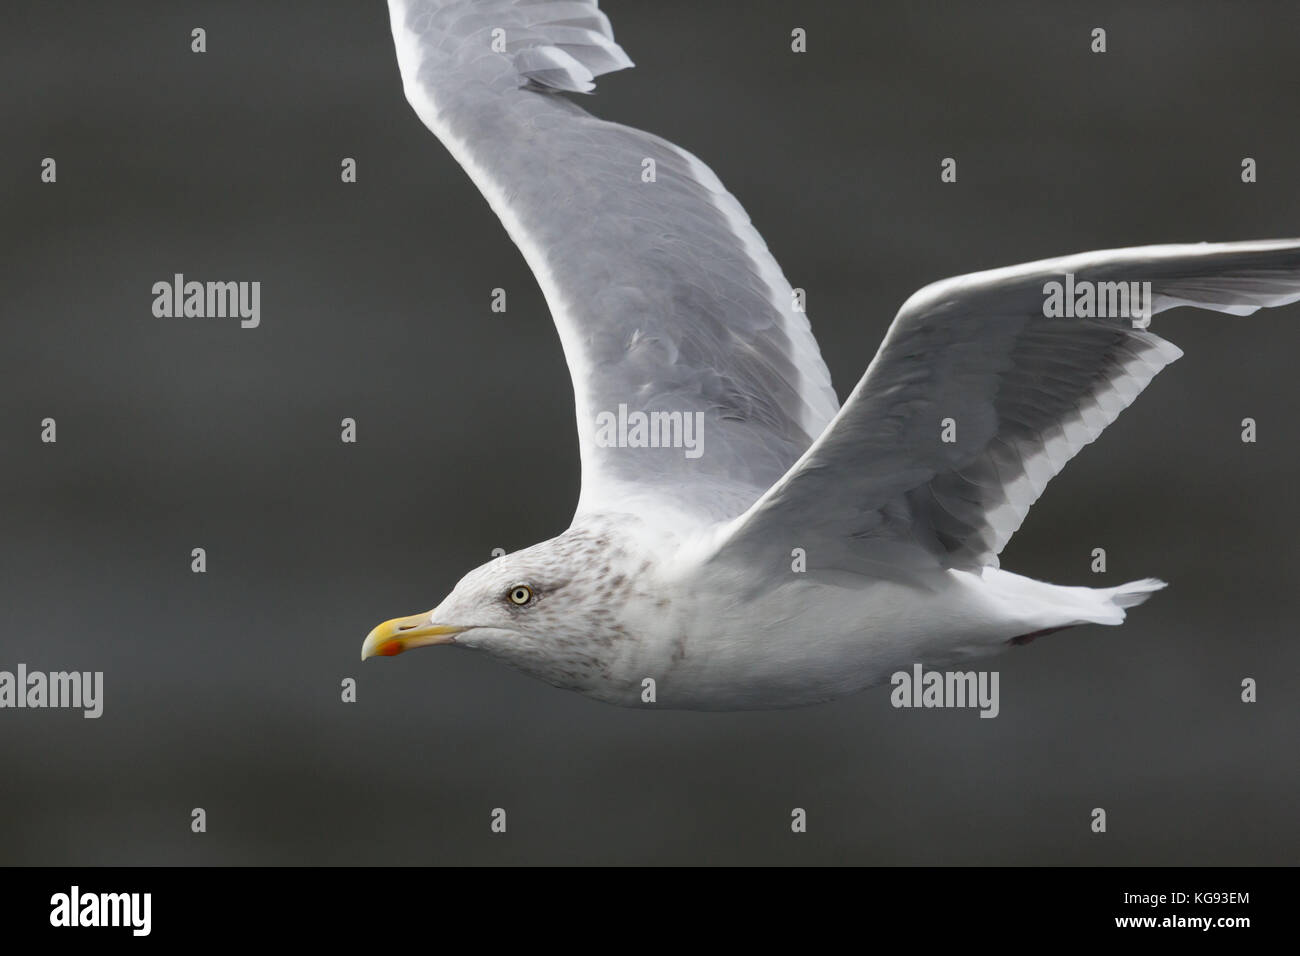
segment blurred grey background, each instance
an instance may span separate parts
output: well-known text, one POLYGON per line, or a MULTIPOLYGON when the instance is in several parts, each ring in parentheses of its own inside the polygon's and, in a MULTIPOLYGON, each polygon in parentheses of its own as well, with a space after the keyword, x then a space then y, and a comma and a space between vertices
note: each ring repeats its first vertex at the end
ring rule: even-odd
MULTIPOLYGON (((359 664, 359 642, 379 619, 431 608, 470 566, 564 530, 579 483, 569 379, 547 311, 529 271, 474 187, 404 102, 384 3, 275 2, 26 3, 9 10, 0 41, 0 450, 0 668, 104 670, 104 717, 65 711, 0 710, 0 862, 49 864, 812 863, 1293 863, 1300 858, 1296 446, 1300 306, 1240 318, 1178 310, 1155 325, 1188 353, 1055 481, 1003 556, 1003 567, 1061 583, 1107 585, 1153 573, 1173 584, 1118 628, 1081 628, 1001 657, 1001 715, 891 709, 886 687, 804 711, 724 715, 620 710, 553 689, 471 653, 429 651, 359 664), (154 319, 150 286, 173 276, 262 281, 262 327, 243 331, 233 319, 154 319), (489 833, 491 808, 508 809, 508 835, 489 833), (341 158, 358 159, 359 183, 339 183, 341 158), (1109 574, 1089 573, 1092 548, 1108 549, 1109 574), (793 806, 808 809, 809 833, 789 833, 793 806), (1089 832, 1091 808, 1108 809, 1109 833, 1089 832), (38 181, 44 156, 58 159, 58 185, 38 181), (338 441, 343 416, 358 420, 358 444, 338 441), (1258 444, 1238 440, 1244 416, 1259 420, 1258 444), (1238 701, 1245 676, 1259 680, 1259 703, 1238 701), (191 548, 207 548, 208 573, 190 573, 191 548), (38 440, 45 416, 58 419, 58 444, 38 440), (505 316, 488 310, 496 286, 511 295, 505 316), (190 833, 191 808, 207 810, 208 833, 190 833), (207 29, 208 53, 189 52, 194 26, 207 29), (340 702, 343 678, 358 679, 358 702, 340 702)), ((605 77, 584 105, 600 116, 661 133, 705 159, 746 207, 794 285, 808 288, 810 317, 842 398, 855 383, 904 298, 943 276, 1099 247, 1300 235, 1296 41, 1300 11, 1283 3, 1093 4, 1087 13, 1034 3, 608 2, 602 4, 637 69, 605 77), (1092 27, 1107 28, 1109 53, 1088 52, 1092 27), (1258 159, 1259 183, 1240 183, 1241 157, 1258 159), (939 183, 944 156, 958 158, 958 184, 939 183), (808 53, 788 52, 794 26, 808 30, 808 53)))

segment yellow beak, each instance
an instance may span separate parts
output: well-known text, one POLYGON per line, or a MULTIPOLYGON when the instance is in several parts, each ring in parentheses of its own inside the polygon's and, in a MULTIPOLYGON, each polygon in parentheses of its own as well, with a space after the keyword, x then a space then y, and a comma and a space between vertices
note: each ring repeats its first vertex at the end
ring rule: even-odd
POLYGON ((433 624, 431 620, 432 612, 425 613, 386 621, 373 629, 364 641, 361 652, 361 660, 374 656, 393 656, 409 649, 432 645, 453 643, 455 634, 462 632, 467 628, 433 624))

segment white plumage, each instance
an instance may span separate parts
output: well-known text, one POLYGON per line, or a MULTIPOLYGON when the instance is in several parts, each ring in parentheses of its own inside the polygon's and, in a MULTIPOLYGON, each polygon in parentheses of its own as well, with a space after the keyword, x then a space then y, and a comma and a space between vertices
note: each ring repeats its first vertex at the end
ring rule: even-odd
POLYGON ((1182 352, 1144 327, 1149 316, 1183 304, 1239 315, 1300 300, 1300 240, 1157 246, 1089 253, 943 280, 919 291, 903 305, 871 365, 841 409, 805 315, 795 307, 790 286, 740 205, 700 160, 656 136, 591 117, 559 92, 588 92, 597 76, 632 65, 593 0, 389 0, 405 93, 418 115, 466 169, 523 253, 551 308, 573 378, 583 480, 573 527, 558 537, 476 569, 432 612, 381 624, 366 640, 362 657, 438 642, 480 648, 538 677, 610 702, 639 705, 646 677, 655 680, 657 705, 706 709, 794 706, 848 694, 919 662, 938 667, 995 652, 1027 634, 1084 623, 1114 624, 1163 583, 1149 579, 1107 589, 1055 586, 999 570, 997 557, 1052 477, 1182 352), (600 417, 629 408, 649 416, 693 416, 705 438, 701 454, 601 440, 600 417), (1068 318, 1048 315, 1046 289, 1067 276, 1070 283, 1143 297, 1145 309, 1113 314, 1092 306, 1068 318))

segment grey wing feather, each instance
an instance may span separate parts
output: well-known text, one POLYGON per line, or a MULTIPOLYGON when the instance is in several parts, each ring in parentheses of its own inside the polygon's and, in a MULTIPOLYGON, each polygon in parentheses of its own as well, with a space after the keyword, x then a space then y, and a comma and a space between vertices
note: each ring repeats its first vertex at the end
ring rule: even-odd
POLYGON ((741 208, 703 162, 659 137, 593 117, 554 90, 588 90, 594 76, 630 65, 595 3, 502 0, 389 0, 394 36, 407 98, 488 199, 535 274, 550 307, 573 379, 584 481, 578 511, 616 508, 707 525, 741 513, 794 463, 834 415, 839 406, 805 314, 795 309, 791 287, 741 208), (677 421, 700 421, 699 448, 665 447, 611 447, 600 425, 620 412, 658 414, 663 430, 677 421))
POLYGON ((1125 316, 1074 318, 1044 316, 1049 284, 1072 274, 1078 283, 1150 283, 1151 314, 1186 305, 1239 315, 1300 300, 1300 240, 1140 247, 1091 253, 947 279, 920 290, 900 310, 867 372, 830 426, 786 476, 732 526, 718 549, 719 555, 800 541, 826 567, 887 570, 934 565, 972 569, 997 565, 997 557, 1048 483, 1083 446, 1094 440, 1181 351, 1125 316))

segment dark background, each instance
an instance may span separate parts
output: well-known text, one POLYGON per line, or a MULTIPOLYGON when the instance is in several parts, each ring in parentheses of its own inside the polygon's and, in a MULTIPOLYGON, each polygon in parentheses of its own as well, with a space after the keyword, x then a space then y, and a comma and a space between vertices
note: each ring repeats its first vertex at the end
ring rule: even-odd
MULTIPOLYGON (((1103 585, 1153 573, 1172 583, 1120 628, 1082 628, 999 658, 1002 715, 891 709, 886 687, 804 711, 724 714, 624 711, 556 690, 471 653, 431 651, 359 664, 360 640, 379 619, 431 608, 469 567, 564 530, 579 486, 570 383, 544 302, 522 260, 476 190, 404 102, 384 3, 271 2, 14 4, 0 38, 0 668, 104 670, 104 716, 95 722, 74 711, 0 710, 0 862, 89 864, 645 862, 1110 863, 1295 863, 1300 846, 1296 506, 1297 305, 1243 319, 1179 309, 1154 324, 1188 353, 1056 480, 1003 556, 1003 567, 1061 583, 1103 585), (262 281, 262 327, 243 331, 235 319, 154 319, 150 286, 173 276, 262 281), (508 835, 489 833, 491 808, 508 809, 508 835), (359 160, 359 183, 339 183, 343 156, 359 160), (1108 549, 1109 574, 1088 572, 1093 547, 1108 549), (793 806, 809 810, 809 833, 790 834, 793 806), (38 181, 42 157, 58 159, 58 184, 38 181), (359 421, 357 445, 338 441, 343 416, 359 421), (1243 416, 1259 420, 1258 444, 1238 440, 1243 416), (1259 703, 1238 701, 1244 676, 1259 680, 1259 703), (209 573, 190 573, 191 548, 207 548, 209 573), (1091 834, 1089 812, 1106 807, 1110 832, 1091 834), (189 53, 192 27, 208 30, 208 53, 189 53), (495 286, 509 290, 509 313, 488 311, 495 286), (43 417, 58 419, 58 444, 38 440, 43 417), (207 809, 208 833, 190 833, 191 808, 207 809), (340 702, 342 678, 358 679, 358 703, 340 702)), ((949 275, 1099 247, 1300 235, 1297 10, 1290 4, 1096 5, 1087 13, 1035 3, 609 2, 602 4, 637 68, 605 77, 584 105, 601 116, 657 132, 703 157, 744 204, 794 285, 808 288, 810 316, 842 398, 864 370, 898 305, 920 285, 949 275), (1107 27, 1109 53, 1089 53, 1091 27, 1107 27), (808 29, 809 53, 788 52, 792 27, 808 29), (1258 159, 1259 183, 1240 183, 1241 157, 1258 159), (958 184, 939 183, 944 156, 958 158, 958 184)))

